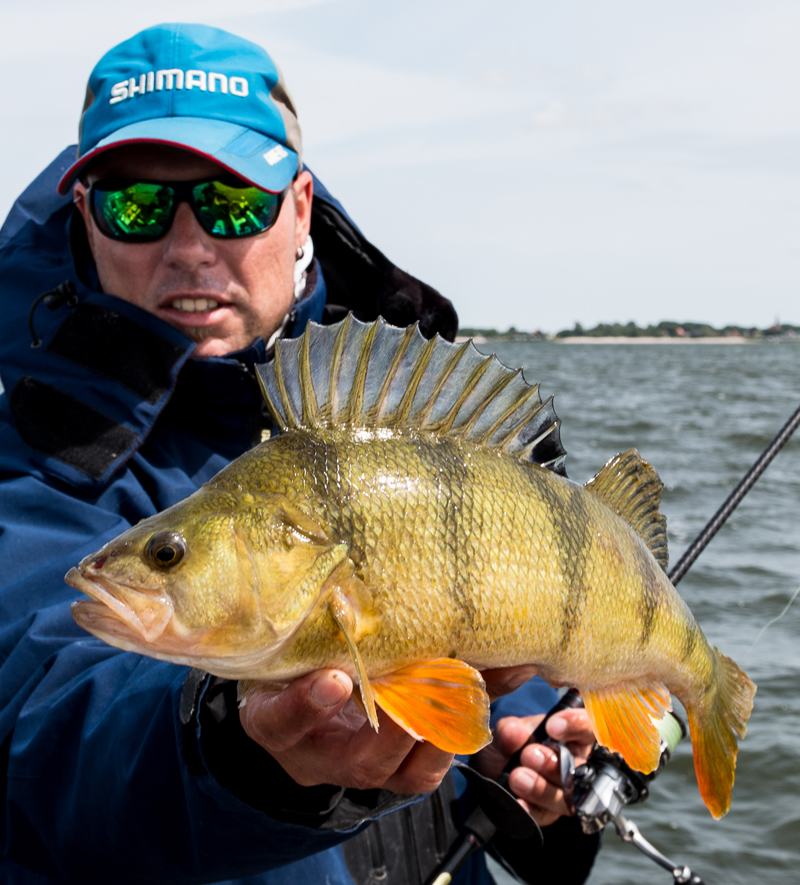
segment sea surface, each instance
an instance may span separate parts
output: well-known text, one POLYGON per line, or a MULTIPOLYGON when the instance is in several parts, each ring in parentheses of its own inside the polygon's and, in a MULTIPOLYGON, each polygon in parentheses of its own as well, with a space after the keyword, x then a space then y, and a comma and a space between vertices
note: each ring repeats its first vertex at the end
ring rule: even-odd
MULTIPOLYGON (((773 885, 800 882, 800 598, 756 641, 762 628, 781 613, 800 584, 800 430, 769 467, 677 587, 710 641, 738 662, 759 686, 747 737, 741 744, 731 809, 725 819, 714 821, 699 798, 688 739, 680 744, 671 762, 653 783, 649 800, 626 810, 646 838, 671 860, 688 865, 709 885, 773 885)), ((634 445, 657 470, 665 485, 662 508, 668 522, 671 561, 673 565, 800 403, 800 342, 736 345, 574 345, 534 342, 497 345, 498 358, 511 367, 523 366, 528 382, 540 382, 543 395, 554 394, 570 478, 584 483, 613 455, 634 445)), ((604 834, 604 845, 589 881, 593 885, 672 885, 672 875, 620 840, 611 825, 604 834)))

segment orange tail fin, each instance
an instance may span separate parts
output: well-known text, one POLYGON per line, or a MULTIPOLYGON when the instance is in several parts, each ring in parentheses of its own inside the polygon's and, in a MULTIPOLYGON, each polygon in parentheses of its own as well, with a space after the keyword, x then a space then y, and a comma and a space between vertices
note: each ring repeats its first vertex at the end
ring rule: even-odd
POLYGON ((716 690, 710 702, 703 705, 686 706, 693 748, 695 768, 701 796, 715 819, 721 818, 729 810, 738 750, 737 738, 745 738, 746 725, 752 710, 756 686, 733 661, 714 648, 717 680, 716 690))

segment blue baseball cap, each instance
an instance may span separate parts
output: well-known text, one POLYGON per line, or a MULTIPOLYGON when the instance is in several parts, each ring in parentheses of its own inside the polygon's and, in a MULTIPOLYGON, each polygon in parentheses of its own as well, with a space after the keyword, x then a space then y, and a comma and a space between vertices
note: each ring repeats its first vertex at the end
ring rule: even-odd
POLYGON ((281 192, 300 169, 302 141, 295 108, 277 65, 260 46, 222 30, 198 24, 164 24, 146 29, 105 54, 90 75, 80 124, 77 159, 59 182, 59 193, 66 194, 85 165, 104 152, 126 144, 155 143, 178 147, 210 159, 254 185, 271 192, 281 192))

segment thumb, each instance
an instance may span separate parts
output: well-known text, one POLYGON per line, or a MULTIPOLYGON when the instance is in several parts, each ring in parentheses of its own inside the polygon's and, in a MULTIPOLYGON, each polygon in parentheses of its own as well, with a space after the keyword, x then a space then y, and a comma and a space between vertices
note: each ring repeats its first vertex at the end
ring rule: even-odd
POLYGON ((333 670, 320 670, 294 681, 283 691, 276 693, 270 689, 255 690, 247 699, 247 704, 240 709, 240 720, 243 728, 249 737, 271 753, 282 752, 294 746, 311 730, 322 725, 338 714, 349 698, 353 689, 353 684, 349 676, 341 671, 333 670))
POLYGON ((578 743, 591 745, 595 739, 587 712, 582 708, 563 710, 555 714, 548 720, 546 728, 549 736, 563 743, 578 743))
POLYGON ((476 757, 476 766, 481 773, 490 778, 497 778, 512 757, 525 743, 543 717, 538 715, 523 718, 517 717, 506 717, 498 722, 493 732, 493 739, 491 744, 481 750, 476 757))

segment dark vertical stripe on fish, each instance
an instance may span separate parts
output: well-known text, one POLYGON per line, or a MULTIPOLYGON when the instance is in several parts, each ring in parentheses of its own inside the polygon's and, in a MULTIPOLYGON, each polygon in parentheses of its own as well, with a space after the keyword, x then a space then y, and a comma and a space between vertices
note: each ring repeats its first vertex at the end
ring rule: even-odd
POLYGON ((647 645, 651 638, 653 631, 657 609, 658 608, 657 601, 652 592, 652 588, 645 584, 642 594, 640 610, 640 616, 642 620, 642 631, 640 639, 640 646, 643 647, 647 645))
POLYGON ((693 620, 686 625, 685 632, 682 660, 686 660, 690 657, 694 650, 697 642, 699 631, 699 625, 693 620))
POLYGON ((650 558, 640 553, 638 556, 640 573, 643 577, 639 613, 642 623, 642 632, 640 638, 640 646, 644 647, 648 644, 653 634, 658 610, 663 599, 663 593, 660 583, 661 576, 657 571, 650 558))
POLYGON ((563 651, 569 646, 572 636, 579 628, 582 617, 582 608, 587 592, 584 576, 591 547, 589 535, 594 522, 582 488, 554 482, 537 482, 537 491, 547 500, 549 512, 556 514, 560 512, 564 513, 564 520, 558 533, 559 551, 559 565, 566 587, 562 617, 562 630, 561 645, 563 651))
POLYGON ((456 608, 463 618, 462 629, 469 631, 474 627, 474 620, 476 615, 475 604, 469 589, 468 580, 463 577, 470 575, 469 549, 462 541, 462 534, 466 531, 464 519, 465 502, 464 498, 465 490, 471 489, 473 484, 467 478, 468 469, 461 457, 454 457, 450 444, 432 448, 437 455, 434 465, 438 475, 440 494, 443 500, 449 502, 449 506, 444 508, 444 523, 442 529, 444 533, 445 549, 449 554, 446 570, 448 581, 452 591, 456 608))

